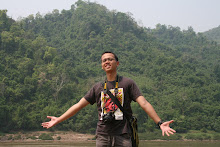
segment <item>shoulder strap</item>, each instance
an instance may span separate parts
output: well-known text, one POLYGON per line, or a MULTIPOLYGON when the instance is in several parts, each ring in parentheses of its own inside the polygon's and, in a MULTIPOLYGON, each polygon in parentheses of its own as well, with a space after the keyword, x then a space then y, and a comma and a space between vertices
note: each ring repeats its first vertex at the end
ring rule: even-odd
POLYGON ((118 99, 107 89, 106 91, 107 93, 114 103, 118 106, 125 116, 130 127, 132 136, 131 138, 132 142, 132 147, 138 147, 137 140, 138 140, 137 133, 138 132, 134 133, 134 129, 133 126, 134 128, 134 123, 132 123, 130 122, 130 118, 128 114, 123 108, 120 103, 118 99))
MULTIPOLYGON (((119 93, 118 92, 118 86, 119 80, 119 76, 117 74, 115 86, 114 92, 115 90, 115 94, 119 93)), ((104 91, 103 91, 105 95, 107 92, 107 80, 106 78, 104 85, 104 91)))

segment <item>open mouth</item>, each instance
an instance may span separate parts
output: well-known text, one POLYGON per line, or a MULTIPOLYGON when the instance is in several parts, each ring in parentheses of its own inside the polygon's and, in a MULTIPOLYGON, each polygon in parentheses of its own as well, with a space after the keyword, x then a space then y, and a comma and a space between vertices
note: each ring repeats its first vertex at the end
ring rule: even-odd
POLYGON ((104 66, 107 68, 110 68, 112 66, 108 64, 104 66))

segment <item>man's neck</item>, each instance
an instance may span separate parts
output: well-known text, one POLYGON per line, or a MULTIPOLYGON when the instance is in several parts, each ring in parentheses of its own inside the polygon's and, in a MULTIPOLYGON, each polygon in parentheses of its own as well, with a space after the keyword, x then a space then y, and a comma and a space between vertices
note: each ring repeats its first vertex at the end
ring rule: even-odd
POLYGON ((107 79, 109 81, 115 81, 116 80, 117 72, 113 72, 115 73, 106 73, 107 79))

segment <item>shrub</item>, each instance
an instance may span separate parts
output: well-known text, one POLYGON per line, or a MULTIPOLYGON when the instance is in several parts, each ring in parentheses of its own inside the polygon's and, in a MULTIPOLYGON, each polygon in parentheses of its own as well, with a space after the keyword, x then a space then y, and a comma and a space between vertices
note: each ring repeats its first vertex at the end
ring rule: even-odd
POLYGON ((20 140, 21 139, 21 135, 16 135, 18 136, 14 136, 14 140, 20 140))
POLYGON ((52 136, 49 134, 44 133, 40 135, 39 138, 39 139, 44 140, 54 140, 52 136))
POLYGON ((200 140, 211 140, 211 136, 203 133, 201 134, 187 134, 185 137, 185 139, 200 140))
POLYGON ((0 136, 5 136, 5 133, 1 132, 0 131, 0 136))
POLYGON ((218 134, 214 134, 213 136, 213 140, 220 140, 220 135, 218 134))
POLYGON ((26 138, 29 139, 29 138, 33 140, 36 140, 38 138, 34 136, 30 136, 26 138))
POLYGON ((8 138, 8 140, 13 140, 13 138, 11 134, 8 138))
POLYGON ((196 136, 195 138, 195 135, 191 134, 187 134, 185 137, 185 139, 190 139, 195 140, 196 136))
POLYGON ((59 136, 58 135, 57 140, 61 140, 61 137, 59 136))
POLYGON ((203 139, 206 140, 211 140, 211 136, 209 135, 204 134, 203 139))
POLYGON ((164 140, 181 140, 182 138, 182 136, 178 134, 173 134, 175 135, 168 136, 164 135, 166 136, 161 136, 161 138, 159 139, 164 140))
POLYGON ((161 135, 160 132, 156 131, 155 132, 141 133, 139 133, 139 139, 142 140, 153 140, 160 139, 161 135))
POLYGON ((204 128, 203 127, 200 131, 204 133, 207 133, 207 130, 204 128))

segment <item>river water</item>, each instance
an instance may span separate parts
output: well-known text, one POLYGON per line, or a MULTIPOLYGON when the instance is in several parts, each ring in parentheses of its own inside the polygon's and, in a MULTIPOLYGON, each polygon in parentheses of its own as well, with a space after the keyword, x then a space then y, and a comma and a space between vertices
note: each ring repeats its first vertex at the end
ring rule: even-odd
MULTIPOLYGON (((95 141, 77 142, 57 142, 53 141, 49 142, 35 141, 37 142, 0 142, 0 147, 95 147, 95 141)), ((139 147, 220 147, 220 141, 140 141, 140 143, 139 147)))

